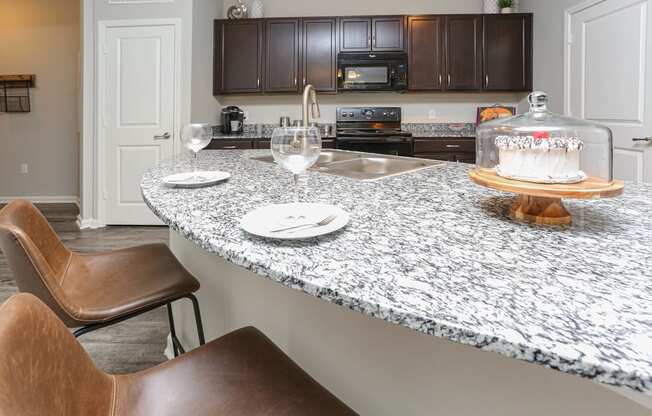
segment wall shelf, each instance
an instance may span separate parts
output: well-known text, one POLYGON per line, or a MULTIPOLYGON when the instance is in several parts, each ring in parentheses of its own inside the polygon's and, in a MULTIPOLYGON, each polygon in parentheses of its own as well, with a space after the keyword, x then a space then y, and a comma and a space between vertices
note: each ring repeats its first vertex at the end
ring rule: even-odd
POLYGON ((35 81, 35 75, 31 74, 19 74, 17 75, 0 75, 0 112, 16 113, 21 112, 31 112, 31 103, 29 89, 34 87, 35 81))

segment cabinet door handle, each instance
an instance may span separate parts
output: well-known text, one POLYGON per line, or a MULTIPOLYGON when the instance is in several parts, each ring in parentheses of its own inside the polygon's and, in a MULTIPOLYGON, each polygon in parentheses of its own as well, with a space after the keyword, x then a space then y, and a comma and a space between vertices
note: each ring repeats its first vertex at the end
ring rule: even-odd
POLYGON ((448 80, 447 78, 448 84, 449 87, 451 84, 451 76, 449 72, 448 76, 448 80))
POLYGON ((153 139, 156 140, 169 140, 171 136, 169 132, 167 132, 162 135, 157 135, 153 136, 153 139))
POLYGON ((458 148, 462 147, 460 145, 448 144, 445 146, 448 148, 458 148))
POLYGON ((236 149, 236 146, 234 145, 232 146, 224 146, 223 149, 225 150, 229 150, 236 149))
POLYGON ((486 89, 489 85, 489 77, 488 73, 485 77, 485 87, 486 89))
POLYGON ((257 86, 259 89, 260 85, 260 78, 257 78, 257 86))
POLYGON ((632 141, 637 142, 652 142, 652 137, 647 137, 643 138, 633 138, 632 141))
POLYGON ((296 76, 294 79, 294 85, 297 86, 298 82, 298 80, 296 76))
POLYGON ((303 77, 303 86, 305 87, 307 83, 306 81, 306 77, 303 77))
POLYGON ((441 88, 442 82, 442 74, 439 74, 439 85, 441 88))

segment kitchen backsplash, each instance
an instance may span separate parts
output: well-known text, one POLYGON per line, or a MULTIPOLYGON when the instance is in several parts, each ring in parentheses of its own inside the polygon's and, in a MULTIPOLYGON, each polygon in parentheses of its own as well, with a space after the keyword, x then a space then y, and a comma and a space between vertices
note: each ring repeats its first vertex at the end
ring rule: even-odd
MULTIPOLYGON (((475 137, 475 123, 403 123, 401 128, 412 133, 414 137, 475 137)), ((221 126, 214 126, 213 133, 214 138, 231 138, 235 137, 258 138, 267 138, 271 137, 274 129, 279 126, 275 124, 245 124, 243 134, 230 134, 226 135, 221 132, 221 126)), ((330 133, 334 131, 335 124, 320 124, 318 126, 324 137, 332 137, 333 133, 324 136, 326 125, 330 133)))

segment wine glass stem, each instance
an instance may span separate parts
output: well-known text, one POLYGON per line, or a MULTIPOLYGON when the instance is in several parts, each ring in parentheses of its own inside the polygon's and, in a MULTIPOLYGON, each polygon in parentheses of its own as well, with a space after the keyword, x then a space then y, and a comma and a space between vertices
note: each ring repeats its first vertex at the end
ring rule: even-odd
POLYGON ((297 203, 299 202, 299 175, 297 174, 293 174, 294 186, 294 202, 297 203))

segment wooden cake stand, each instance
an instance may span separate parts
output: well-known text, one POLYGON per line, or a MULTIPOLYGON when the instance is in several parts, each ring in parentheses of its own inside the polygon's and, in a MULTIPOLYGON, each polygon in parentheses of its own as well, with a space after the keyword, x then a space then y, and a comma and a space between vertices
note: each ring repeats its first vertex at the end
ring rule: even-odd
POLYGON ((594 177, 590 177, 581 182, 573 184, 541 184, 509 179, 498 176, 493 170, 479 169, 470 170, 469 175, 472 181, 478 184, 492 189, 520 194, 510 209, 510 217, 516 220, 548 225, 559 225, 570 224, 572 220, 571 215, 563 205, 562 198, 579 199, 593 199, 614 197, 622 194, 624 189, 624 182, 619 180, 608 181, 594 177))

